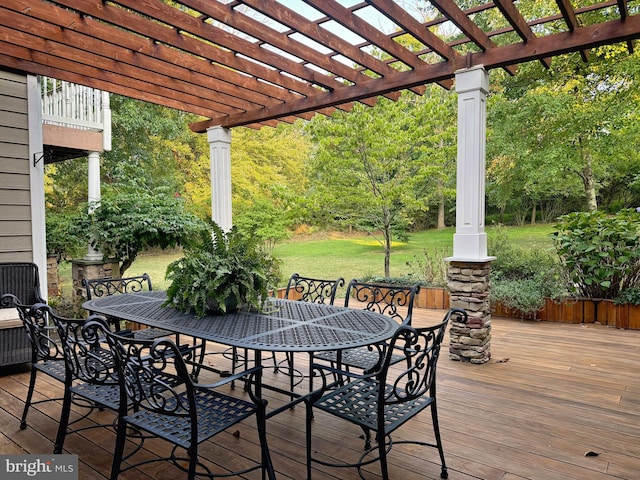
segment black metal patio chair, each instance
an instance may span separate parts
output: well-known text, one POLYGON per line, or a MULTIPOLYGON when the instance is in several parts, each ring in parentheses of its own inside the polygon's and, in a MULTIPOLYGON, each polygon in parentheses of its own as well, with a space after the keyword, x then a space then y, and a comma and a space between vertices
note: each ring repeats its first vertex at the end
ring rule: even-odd
POLYGON ((114 359, 103 337, 98 336, 85 329, 85 325, 91 321, 101 323, 108 330, 107 322, 103 317, 91 316, 86 319, 73 319, 60 316, 47 306, 41 306, 37 308, 52 320, 57 329, 65 359, 65 386, 62 409, 53 452, 57 454, 62 453, 67 434, 101 426, 113 426, 92 423, 72 429, 72 426, 87 418, 95 408, 118 411, 120 394, 114 359), (86 412, 74 420, 70 420, 72 403, 86 408, 86 412))
MULTIPOLYGON (((349 308, 351 300, 358 302, 360 308, 379 313, 397 320, 400 325, 411 325, 411 321, 415 296, 421 288, 417 285, 403 286, 360 282, 354 279, 348 283, 344 306, 349 308)), ((341 352, 334 351, 320 352, 314 354, 314 360, 323 360, 341 368, 357 368, 365 371, 373 369, 384 357, 386 345, 384 343, 370 346, 342 350, 341 352)), ((394 363, 401 360, 403 356, 394 354, 390 360, 394 363)))
POLYGON ((251 471, 262 470, 262 478, 275 479, 267 444, 266 429, 266 401, 260 398, 254 389, 248 388, 250 400, 238 398, 222 393, 221 388, 233 381, 242 378, 248 379, 247 385, 255 387, 260 384, 261 367, 257 366, 211 384, 195 383, 190 373, 189 363, 193 363, 193 355, 183 356, 184 351, 168 338, 161 338, 154 341, 124 337, 115 332, 105 331, 106 336, 117 365, 120 384, 120 407, 118 416, 117 437, 110 480, 116 480, 120 474, 134 467, 167 459, 187 473, 187 478, 192 479, 197 475, 212 477, 235 475, 243 475, 251 471), (213 474, 198 453, 199 444, 253 416, 256 418, 261 454, 260 462, 232 473, 213 474), (127 433, 133 429, 165 440, 174 445, 168 458, 142 458, 136 463, 130 462, 136 451, 125 454, 127 433), (177 454, 180 449, 186 450, 186 456, 177 454), (182 462, 189 463, 186 469, 182 462))
MULTIPOLYGON (((146 273, 138 276, 119 278, 111 278, 83 279, 82 284, 85 288, 87 300, 124 293, 132 293, 153 290, 150 276, 146 273)), ((133 335, 140 338, 153 339, 165 336, 170 336, 174 333, 162 329, 154 328, 144 328, 133 331, 133 335)), ((120 331, 122 319, 110 317, 106 320, 113 324, 115 331, 120 331)), ((175 339, 178 343, 180 339, 175 339)))
MULTIPOLYGON (((333 305, 336 297, 338 288, 344 286, 345 280, 341 277, 334 279, 321 279, 309 277, 304 277, 295 272, 290 277, 285 291, 284 298, 299 301, 321 304, 333 305)), ((296 383, 296 377, 300 377, 300 382, 304 377, 303 373, 296 370, 294 364, 294 354, 291 352, 286 352, 286 358, 278 363, 275 370, 276 373, 283 369, 282 364, 285 363, 287 372, 290 378, 290 388, 292 392, 296 383)))
POLYGON ((400 326, 390 341, 383 360, 374 371, 363 374, 342 371, 324 364, 313 364, 312 367, 322 381, 322 387, 310 394, 307 400, 306 429, 307 478, 311 479, 312 463, 335 467, 355 467, 363 479, 362 467, 379 461, 382 478, 386 480, 390 478, 387 457, 393 446, 406 443, 433 447, 438 450, 441 464, 441 478, 448 478, 438 421, 436 395, 436 367, 447 324, 450 320, 465 323, 468 315, 461 309, 450 309, 440 323, 430 327, 414 328, 408 325, 400 326), (364 451, 356 461, 348 463, 331 463, 313 456, 311 427, 314 420, 314 409, 336 416, 360 427, 365 434, 364 451), (412 440, 392 441, 391 434, 421 412, 430 406, 435 441, 412 440), (392 356, 399 353, 404 357, 400 363, 392 364, 392 356), (333 381, 335 377, 351 379, 347 384, 333 381), (371 446, 371 431, 375 432, 376 446, 371 446))
POLYGON ((59 398, 46 398, 42 400, 32 401, 38 374, 44 374, 63 383, 65 379, 65 362, 62 348, 57 340, 58 336, 54 326, 49 324, 47 310, 40 308, 45 304, 23 305, 14 295, 8 294, 2 297, 2 304, 11 304, 16 308, 24 326, 31 348, 31 369, 28 389, 20 425, 21 429, 27 429, 27 417, 31 406, 46 402, 63 400, 59 398))

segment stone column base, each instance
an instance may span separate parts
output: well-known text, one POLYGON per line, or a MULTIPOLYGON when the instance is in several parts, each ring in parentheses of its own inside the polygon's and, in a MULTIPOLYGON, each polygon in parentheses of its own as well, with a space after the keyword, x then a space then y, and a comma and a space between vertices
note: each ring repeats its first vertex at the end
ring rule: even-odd
POLYGON ((86 292, 82 282, 83 279, 109 278, 119 278, 119 263, 116 259, 96 260, 77 259, 72 261, 72 276, 73 284, 72 301, 78 313, 82 311, 81 305, 86 299, 86 292))
POLYGON ((448 268, 447 279, 447 286, 449 291, 451 308, 460 308, 466 311, 468 315, 468 322, 464 324, 459 322, 452 322, 450 328, 450 342, 449 351, 451 359, 478 364, 483 364, 489 361, 491 357, 490 347, 491 331, 491 313, 489 299, 489 278, 491 262, 471 262, 451 261, 448 268))

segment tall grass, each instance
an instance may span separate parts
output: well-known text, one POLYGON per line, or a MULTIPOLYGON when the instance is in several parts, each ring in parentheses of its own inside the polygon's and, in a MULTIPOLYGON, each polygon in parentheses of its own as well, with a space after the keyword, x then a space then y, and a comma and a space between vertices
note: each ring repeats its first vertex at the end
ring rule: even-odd
MULTIPOLYGON (((384 272, 384 254, 381 246, 374 237, 365 235, 350 235, 335 233, 328 233, 320 237, 297 237, 276 246, 273 254, 281 260, 282 274, 280 286, 285 285, 288 278, 294 272, 320 278, 336 278, 342 275, 346 280, 366 276, 382 276, 384 272)), ((447 255, 452 254, 454 227, 441 230, 432 230, 411 234, 407 242, 394 242, 391 258, 391 276, 402 276, 412 272, 407 262, 412 262, 426 250, 447 255)), ((146 253, 139 256, 125 275, 137 275, 147 272, 151 277, 155 289, 166 289, 165 273, 167 265, 182 256, 179 250, 146 253)), ((548 235, 552 230, 551 224, 519 227, 500 227, 513 243, 528 249, 552 249, 552 243, 548 235)), ((71 292, 70 268, 68 264, 61 267, 61 277, 64 295, 71 292)), ((492 237, 498 230, 494 227, 488 227, 487 231, 489 246, 491 246, 492 237)))

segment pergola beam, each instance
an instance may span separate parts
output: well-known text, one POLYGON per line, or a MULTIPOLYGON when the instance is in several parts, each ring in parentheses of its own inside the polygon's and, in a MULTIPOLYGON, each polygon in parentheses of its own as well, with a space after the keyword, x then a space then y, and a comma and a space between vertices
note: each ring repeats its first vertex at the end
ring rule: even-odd
MULTIPOLYGON (((412 86, 452 78, 457 70, 482 64, 486 69, 499 68, 575 51, 577 47, 593 48, 612 41, 621 42, 640 37, 640 16, 633 16, 624 21, 615 20, 587 27, 582 27, 572 33, 564 32, 544 37, 537 37, 522 45, 507 45, 472 54, 447 62, 423 66, 409 72, 401 72, 392 77, 381 80, 371 80, 360 85, 358 89, 347 87, 330 92, 319 93, 316 97, 301 99, 287 105, 286 112, 293 113, 312 111, 316 109, 331 106, 335 103, 358 100, 358 95, 378 95, 398 89, 398 85, 412 86)), ((265 107, 257 112, 231 115, 192 124, 192 131, 201 132, 214 125, 219 125, 229 128, 264 120, 277 118, 283 115, 286 106, 265 107)))

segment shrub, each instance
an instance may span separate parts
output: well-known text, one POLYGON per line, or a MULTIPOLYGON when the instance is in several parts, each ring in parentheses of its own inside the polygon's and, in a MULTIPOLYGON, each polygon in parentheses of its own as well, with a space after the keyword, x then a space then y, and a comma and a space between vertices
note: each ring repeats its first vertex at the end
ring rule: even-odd
POLYGON ((438 252, 424 249, 420 255, 414 255, 413 260, 407 261, 407 265, 411 270, 409 277, 416 283, 427 286, 445 287, 447 283, 447 265, 444 260, 447 255, 445 249, 438 252))
POLYGON ((545 296, 541 288, 541 283, 536 279, 518 279, 520 280, 492 281, 491 294, 491 300, 494 304, 498 302, 515 313, 518 312, 523 316, 532 316, 535 318, 537 312, 544 306, 545 300, 545 296))
POLYGON ((511 243, 504 229, 497 228, 494 235, 489 238, 489 253, 497 258, 492 262, 490 300, 493 305, 498 302, 507 308, 524 316, 534 316, 544 306, 545 298, 559 298, 567 294, 558 265, 551 253, 537 249, 528 250, 511 243))
POLYGON ((88 246, 88 239, 74 234, 72 229, 73 217, 72 215, 53 213, 46 214, 46 238, 47 254, 56 256, 59 262, 63 260, 67 260, 79 257, 86 253, 88 246))
POLYGON ((628 208, 615 215, 607 215, 601 212, 577 212, 563 216, 555 227, 557 231, 551 233, 555 247, 572 291, 578 297, 616 299, 623 291, 640 286, 640 213, 628 208))
POLYGON ((119 192, 103 198, 91 214, 84 213, 75 220, 71 232, 80 237, 84 234, 86 241, 90 241, 107 257, 117 258, 120 262, 120 273, 122 277, 140 252, 157 247, 164 249, 173 248, 185 242, 190 238, 206 230, 206 223, 186 211, 184 200, 165 187, 160 187, 152 191, 142 190, 131 193, 127 192, 119 192))
POLYGON ((614 301, 615 304, 625 304, 640 305, 640 287, 632 287, 624 290, 618 295, 614 301))

